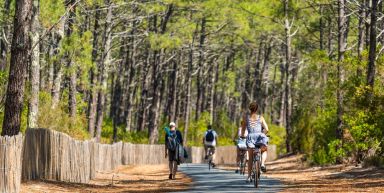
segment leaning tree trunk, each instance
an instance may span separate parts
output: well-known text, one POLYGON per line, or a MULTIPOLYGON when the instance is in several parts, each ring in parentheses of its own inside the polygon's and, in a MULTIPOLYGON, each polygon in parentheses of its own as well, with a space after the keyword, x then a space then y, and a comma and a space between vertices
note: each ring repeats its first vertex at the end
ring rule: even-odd
POLYGON ((27 73, 28 61, 28 56, 30 48, 30 43, 29 36, 31 23, 32 5, 33 4, 32 0, 16 0, 16 6, 14 20, 14 29, 12 42, 11 49, 11 57, 7 91, 5 104, 5 108, 3 124, 1 136, 9 135, 8 136, 18 135, 21 125, 21 117, 23 106, 24 93, 25 81, 25 77, 27 73))
POLYGON ((103 120, 105 101, 105 92, 107 91, 108 69, 110 65, 111 59, 111 46, 112 36, 111 32, 112 28, 112 5, 107 0, 108 8, 105 25, 105 29, 103 37, 103 42, 104 48, 102 56, 102 61, 101 59, 98 81, 100 88, 98 92, 97 116, 96 119, 96 139, 99 143, 101 136, 101 132, 103 120))
POLYGON ((40 55, 39 32, 39 0, 33 0, 33 9, 31 27, 31 44, 32 48, 31 57, 30 76, 31 86, 31 97, 29 102, 28 121, 28 128, 37 128, 37 120, 39 103, 39 99, 40 65, 40 55))

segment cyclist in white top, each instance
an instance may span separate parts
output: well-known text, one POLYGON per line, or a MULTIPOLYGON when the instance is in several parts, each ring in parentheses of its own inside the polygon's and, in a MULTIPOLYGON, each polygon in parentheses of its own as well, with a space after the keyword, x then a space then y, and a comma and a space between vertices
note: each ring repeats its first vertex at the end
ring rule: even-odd
POLYGON ((210 148, 210 150, 212 153, 212 165, 215 166, 214 162, 213 162, 215 159, 215 149, 217 144, 218 138, 218 137, 217 133, 213 130, 211 125, 208 125, 208 129, 205 133, 204 138, 203 136, 203 141, 205 152, 205 159, 208 159, 208 148, 210 148))

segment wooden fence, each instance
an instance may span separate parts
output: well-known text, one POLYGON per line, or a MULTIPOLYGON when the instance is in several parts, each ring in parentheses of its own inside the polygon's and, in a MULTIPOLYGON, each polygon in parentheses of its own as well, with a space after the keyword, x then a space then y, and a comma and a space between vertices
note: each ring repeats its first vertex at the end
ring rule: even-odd
POLYGON ((16 193, 20 191, 21 171, 22 158, 23 138, 22 133, 11 137, 7 136, 3 137, 0 137, 0 193, 16 193))
POLYGON ((139 144, 135 144, 125 143, 123 144, 122 153, 122 164, 126 165, 130 164, 135 165, 156 164, 167 164, 169 160, 164 157, 165 153, 165 146, 163 145, 155 145, 139 144))
POLYGON ((28 180, 41 179, 63 181, 81 183, 87 183, 95 173, 95 168, 92 167, 91 160, 93 151, 94 143, 93 141, 78 141, 65 134, 56 131, 45 129, 27 129, 25 138, 23 158, 22 173, 23 180, 28 180))

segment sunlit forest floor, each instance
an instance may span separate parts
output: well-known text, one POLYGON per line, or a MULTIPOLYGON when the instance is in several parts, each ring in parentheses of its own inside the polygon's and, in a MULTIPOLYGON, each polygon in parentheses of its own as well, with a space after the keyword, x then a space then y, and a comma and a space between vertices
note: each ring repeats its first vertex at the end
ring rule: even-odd
POLYGON ((295 155, 279 159, 268 164, 268 174, 265 174, 269 177, 277 178, 283 181, 287 186, 283 192, 384 192, 384 170, 375 168, 364 168, 357 166, 336 165, 321 167, 311 167, 303 163, 301 155, 295 155))
POLYGON ((178 191, 188 189, 191 179, 182 174, 176 175, 176 180, 168 180, 168 167, 165 165, 152 166, 154 165, 145 165, 143 166, 121 166, 113 171, 109 172, 98 173, 95 179, 88 184, 81 184, 60 182, 42 181, 30 181, 23 183, 21 193, 29 193, 46 192, 44 193, 65 192, 71 193, 78 192, 104 192, 108 193, 115 192, 123 192, 127 193, 132 192, 138 193, 161 192, 167 192, 178 191))

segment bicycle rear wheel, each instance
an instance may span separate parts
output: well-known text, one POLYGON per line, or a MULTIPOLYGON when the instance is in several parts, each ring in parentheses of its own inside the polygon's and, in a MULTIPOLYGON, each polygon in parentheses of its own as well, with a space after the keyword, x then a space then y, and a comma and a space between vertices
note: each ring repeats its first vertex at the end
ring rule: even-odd
POLYGON ((245 175, 246 161, 246 160, 245 156, 242 156, 241 161, 240 174, 245 175))
POLYGON ((255 188, 258 188, 260 176, 259 173, 260 175, 260 163, 258 162, 261 162, 257 160, 255 163, 255 170, 253 174, 254 176, 254 184, 255 188))
POLYGON ((209 171, 211 168, 211 160, 209 160, 208 165, 209 167, 209 171))

